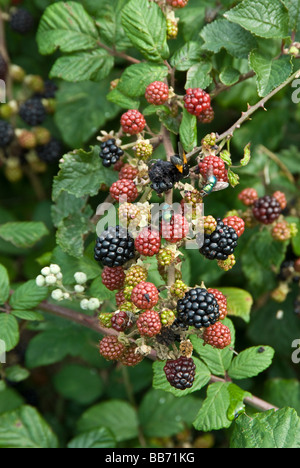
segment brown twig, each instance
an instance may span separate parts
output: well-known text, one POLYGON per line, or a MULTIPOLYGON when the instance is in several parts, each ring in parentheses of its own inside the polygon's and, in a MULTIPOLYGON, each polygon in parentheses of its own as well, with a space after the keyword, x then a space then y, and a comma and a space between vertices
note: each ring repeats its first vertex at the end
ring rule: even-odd
POLYGON ((214 90, 210 93, 211 99, 213 99, 221 93, 228 90, 237 85, 255 76, 255 72, 252 70, 247 73, 240 76, 237 82, 231 85, 226 85, 219 83, 216 86, 214 90))
POLYGON ((98 46, 102 48, 108 52, 111 55, 115 57, 121 58, 131 63, 136 64, 140 63, 141 61, 124 53, 111 48, 103 43, 99 41, 97 41, 98 46))

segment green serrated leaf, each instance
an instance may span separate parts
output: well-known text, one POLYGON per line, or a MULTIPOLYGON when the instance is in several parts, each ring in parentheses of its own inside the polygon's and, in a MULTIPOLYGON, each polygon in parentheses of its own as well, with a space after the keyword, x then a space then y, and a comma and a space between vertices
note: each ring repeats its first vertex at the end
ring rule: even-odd
POLYGON ((180 122, 178 118, 173 117, 168 113, 159 111, 158 114, 160 122, 172 133, 173 133, 178 136, 180 127, 180 122))
POLYGON ((233 165, 232 164, 231 153, 230 155, 229 151, 225 150, 220 153, 220 155, 221 159, 229 166, 233 165))
POLYGON ((186 43, 183 47, 180 48, 175 52, 170 61, 171 65, 179 71, 186 71, 190 69, 193 65, 198 64, 201 60, 203 53, 201 49, 201 44, 197 42, 191 41, 186 43))
POLYGON ((61 131, 62 138, 69 147, 74 148, 78 148, 82 147, 84 143, 88 142, 108 120, 112 119, 119 113, 119 108, 108 101, 106 98, 109 91, 110 83, 110 79, 105 79, 98 83, 87 81, 76 83, 62 82, 56 95, 56 106, 55 121, 58 127, 61 131))
POLYGON ((250 293, 244 290, 237 288, 219 288, 220 291, 226 296, 227 300, 227 305, 228 315, 242 318, 245 322, 249 323, 250 319, 250 315, 253 303, 253 299, 250 293))
POLYGON ((227 86, 231 86, 238 82, 240 77, 240 72, 234 68, 230 66, 227 66, 223 68, 219 76, 222 83, 227 86))
POLYGON ((97 29, 91 17, 89 16, 80 3, 71 1, 67 2, 58 2, 48 7, 42 17, 37 34, 37 40, 40 53, 44 55, 51 54, 58 48, 63 52, 71 52, 96 48, 99 37, 97 29))
POLYGON ((122 108, 127 109, 138 109, 140 105, 140 101, 138 99, 134 99, 119 91, 120 90, 116 88, 112 90, 107 94, 107 100, 117 105, 122 108))
POLYGON ((22 320, 27 320, 30 322, 41 322, 46 319, 45 318, 43 315, 38 312, 37 312, 34 310, 13 310, 12 309, 11 314, 18 318, 22 320))
POLYGON ((269 38, 282 38, 287 37, 289 26, 289 16, 286 8, 280 0, 245 0, 239 4, 224 15, 228 20, 238 24, 247 30, 250 31, 260 37, 269 38))
POLYGON ((193 424, 196 430, 207 432, 214 430, 218 430, 223 428, 227 428, 231 425, 232 421, 228 419, 227 413, 230 405, 230 396, 228 390, 229 382, 219 382, 209 385, 207 391, 207 396, 193 424))
POLYGON ((207 366, 197 358, 193 358, 196 366, 196 375, 195 380, 193 386, 189 389, 184 390, 180 390, 176 389, 170 385, 166 378, 163 368, 165 366, 165 362, 160 362, 158 361, 153 364, 153 387, 156 389, 165 391, 173 394, 174 396, 181 397, 185 396, 202 388, 209 382, 211 375, 209 371, 207 366))
POLYGON ((114 65, 114 58, 104 50, 99 48, 98 50, 86 51, 58 58, 51 70, 50 77, 64 79, 62 80, 73 82, 80 82, 89 80, 98 82, 107 77, 114 65))
POLYGON ((9 297, 10 289, 10 284, 7 270, 4 266, 0 264, 0 303, 1 305, 5 304, 9 297))
POLYGON ((237 419, 231 439, 231 448, 300 448, 300 420, 295 410, 290 408, 284 408, 276 412, 272 410, 261 413, 257 413, 251 417, 246 415, 242 415, 237 419))
POLYGON ((72 439, 68 444, 68 449, 78 449, 82 448, 85 449, 108 448, 116 448, 116 442, 115 438, 110 430, 104 427, 100 427, 97 429, 85 432, 72 439))
POLYGON ((126 36, 121 22, 121 14, 124 7, 128 2, 128 0, 110 0, 110 2, 105 1, 101 8, 100 7, 95 15, 96 19, 96 24, 99 29, 99 33, 102 41, 109 46, 116 49, 117 51, 121 51, 125 50, 131 46, 131 42, 129 40, 126 36))
POLYGON ((245 412, 245 408, 244 399, 247 397, 251 397, 252 395, 248 392, 245 391, 236 385, 234 384, 230 384, 227 388, 229 393, 230 399, 230 404, 227 412, 227 416, 229 420, 235 420, 238 416, 244 412, 245 412))
POLYGON ((204 41, 203 49, 217 53, 224 47, 228 53, 238 58, 248 58, 249 52, 257 46, 256 39, 247 31, 237 24, 234 24, 224 19, 219 19, 207 25, 202 30, 200 34, 204 41))
POLYGON ((260 52, 256 50, 250 52, 249 61, 251 68, 255 71, 257 78, 257 82, 258 92, 261 97, 263 97, 267 95, 273 90, 289 78, 293 70, 293 66, 291 62, 291 58, 288 56, 281 57, 276 60, 272 60, 271 58, 264 55, 260 52))
POLYGON ((241 352, 238 356, 234 358, 228 371, 230 377, 237 380, 255 377, 260 373, 267 369, 271 364, 274 356, 274 352, 273 348, 269 347, 252 347, 241 352))
POLYGON ((22 406, 21 408, 13 412, 7 413, 0 417, 0 448, 58 448, 58 440, 48 425, 35 409, 29 406, 22 406))
POLYGON ((182 144, 184 149, 187 153, 192 151, 197 145, 197 117, 192 115, 184 109, 183 112, 183 116, 180 127, 180 140, 182 144))
MULTIPOLYGON (((230 366, 233 357, 233 353, 232 349, 226 348, 222 350, 214 348, 208 345, 204 345, 204 341, 200 338, 194 335, 190 337, 195 351, 205 363, 209 369, 212 374, 219 376, 225 376, 227 370, 230 366)), ((235 338, 235 331, 232 322, 227 318, 222 322, 230 328, 231 333, 232 341, 230 348, 234 348, 235 338)))
POLYGON ((119 400, 109 400, 111 401, 104 402, 90 408, 82 415, 78 422, 78 428, 79 432, 84 432, 102 427, 109 428, 118 442, 135 438, 138 434, 138 421, 136 412, 127 402, 119 400))
POLYGON ((122 12, 122 24, 126 34, 133 44, 148 60, 156 62, 161 62, 169 56, 169 49, 167 43, 167 25, 165 16, 159 6, 153 2, 150 3, 146 0, 131 0, 125 7, 122 12))
POLYGON ((10 242, 17 247, 22 248, 27 248, 32 246, 35 244, 45 236, 49 234, 49 232, 44 223, 40 222, 10 222, 0 226, 0 237, 5 240, 10 242))
POLYGON ((58 174, 54 179, 53 188, 53 198, 55 202, 64 190, 77 198, 85 197, 86 195, 93 196, 97 195, 103 183, 109 186, 117 180, 117 175, 111 170, 103 167, 101 160, 99 156, 100 152, 100 148, 96 146, 89 153, 82 150, 75 151, 63 157, 63 161, 60 165, 60 170, 58 174))
POLYGON ((300 19, 300 4, 298 0, 283 0, 283 2, 286 6, 288 8, 288 12, 290 21, 290 29, 294 31, 298 30, 299 29, 300 19))
POLYGON ((19 340, 19 330, 18 323, 15 317, 9 314, 1 313, 0 316, 0 340, 4 341, 5 347, 5 351, 7 352, 13 349, 18 344, 19 340))
POLYGON ((212 67, 211 63, 203 61, 199 63, 192 66, 188 71, 187 75, 187 79, 185 89, 192 88, 196 88, 201 87, 199 88, 205 89, 211 84, 212 78, 210 74, 212 67))
POLYGON ((33 309, 38 306, 41 302, 47 298, 48 294, 48 287, 37 287, 35 280, 31 280, 18 287, 12 295, 9 302, 10 306, 15 310, 23 310, 27 311, 33 309))
POLYGON ((117 90, 123 94, 129 97, 133 98, 141 96, 145 94, 146 89, 148 85, 155 81, 163 81, 168 74, 168 69, 165 65, 161 65, 152 63, 145 63, 141 63, 132 65, 126 68, 126 69, 122 75, 119 82, 117 86, 117 90))
POLYGON ((16 382, 17 383, 25 380, 28 378, 30 374, 28 370, 24 368, 19 365, 15 365, 4 369, 5 370, 5 374, 7 379, 12 382, 16 382))

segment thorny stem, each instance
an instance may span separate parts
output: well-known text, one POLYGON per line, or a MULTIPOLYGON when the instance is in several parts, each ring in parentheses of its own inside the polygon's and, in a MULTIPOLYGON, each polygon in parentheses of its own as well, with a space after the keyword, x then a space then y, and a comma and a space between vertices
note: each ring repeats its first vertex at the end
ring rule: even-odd
POLYGON ((255 72, 254 71, 250 71, 250 72, 241 75, 237 82, 230 86, 219 83, 216 86, 214 90, 210 93, 211 99, 213 99, 221 93, 232 88, 234 86, 255 76, 255 72))
MULTIPOLYGON (((90 317, 84 314, 59 306, 44 301, 40 304, 39 309, 60 317, 74 322, 93 330, 102 335, 109 335, 118 336, 119 334, 116 330, 112 329, 108 329, 100 326, 99 321, 93 317, 90 317)), ((259 398, 255 396, 250 397, 246 397, 244 402, 250 406, 261 411, 266 411, 271 409, 278 410, 278 408, 259 398)), ((226 382, 226 380, 216 376, 212 375, 211 378, 210 383, 222 382, 226 382)), ((156 359, 156 353, 153 349, 147 357, 153 361, 157 360, 156 359)))

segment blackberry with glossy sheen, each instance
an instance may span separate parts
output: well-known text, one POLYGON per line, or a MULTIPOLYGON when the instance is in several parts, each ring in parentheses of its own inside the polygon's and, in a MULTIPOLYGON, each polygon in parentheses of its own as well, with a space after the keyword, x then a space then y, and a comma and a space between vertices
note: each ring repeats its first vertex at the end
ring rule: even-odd
POLYGON ((25 34, 29 32, 30 32, 34 25, 34 21, 33 17, 29 11, 23 8, 18 8, 11 16, 10 21, 10 25, 13 30, 21 34, 25 34))
POLYGON ((116 267, 124 265, 125 263, 134 258, 135 253, 134 244, 134 239, 130 235, 127 230, 119 226, 114 227, 110 227, 97 238, 95 249, 95 260, 101 262, 103 265, 111 267, 116 267))
MULTIPOLYGON (((211 234, 204 234, 204 241, 203 245, 200 249, 200 253, 204 255, 207 258, 211 260, 217 259, 218 260, 223 261, 227 260, 229 256, 233 254, 237 246, 238 236, 234 228, 229 226, 225 225, 221 219, 217 219, 217 227, 215 231, 211 234)), ((201 236, 196 239, 202 240, 201 236)))
POLYGON ((177 304, 178 320, 185 325, 193 326, 198 329, 205 327, 206 328, 214 324, 218 321, 220 316, 219 307, 216 297, 203 288, 195 288, 186 293, 183 299, 179 300, 177 304))
POLYGON ((262 223, 267 225, 272 223, 278 219, 282 211, 280 204, 276 198, 268 196, 260 198, 254 202, 253 209, 253 213, 256 219, 262 223))
POLYGON ((30 126, 34 127, 42 124, 46 118, 46 112, 45 108, 40 99, 36 98, 30 98, 21 105, 19 112, 20 117, 30 126))
POLYGON ((101 157, 103 161, 103 163, 102 161, 104 167, 109 167, 119 161, 120 157, 124 155, 124 151, 116 145, 116 140, 114 139, 109 139, 101 144, 100 158, 101 157))
POLYGON ((164 367, 164 371, 167 379, 170 384, 177 389, 184 390, 192 387, 195 377, 196 366, 192 358, 187 358, 182 356, 175 360, 169 360, 164 367))
POLYGON ((60 142, 54 138, 51 138, 50 142, 45 145, 41 145, 36 148, 36 151, 38 156, 41 160, 45 162, 50 163, 57 161, 62 155, 62 146, 60 142))
POLYGON ((180 181, 183 177, 181 173, 178 170, 171 162, 162 160, 157 160, 152 166, 149 171, 149 177, 151 181, 151 188, 159 194, 166 192, 172 189, 175 183, 180 181))
POLYGON ((0 147, 3 148, 7 147, 12 141, 14 137, 14 130, 12 126, 9 122, 2 120, 0 120, 0 147))

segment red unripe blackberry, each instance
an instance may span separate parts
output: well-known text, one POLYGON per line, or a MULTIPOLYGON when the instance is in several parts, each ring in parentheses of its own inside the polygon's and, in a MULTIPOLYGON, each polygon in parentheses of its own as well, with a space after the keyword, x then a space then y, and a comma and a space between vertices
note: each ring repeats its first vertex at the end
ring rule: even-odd
POLYGON ((205 124, 209 124, 213 122, 215 115, 215 114, 213 109, 211 105, 209 108, 204 110, 197 118, 199 123, 205 124))
POLYGON ((135 249, 142 255, 149 257, 151 257, 155 255, 159 252, 161 244, 161 238, 159 232, 155 230, 150 227, 143 229, 136 239, 135 242, 135 249))
POLYGON ((214 295, 216 299, 219 306, 219 311, 220 315, 219 320, 224 320, 226 317, 228 313, 227 306, 227 299, 225 295, 220 291, 216 289, 210 288, 208 290, 209 293, 214 295))
POLYGON ((230 216, 224 219, 223 218, 223 223, 227 226, 234 228, 239 238, 240 237, 241 237, 245 230, 245 221, 237 216, 230 216))
POLYGON ((161 231, 162 237, 166 240, 171 243, 175 243, 179 242, 185 238, 189 232, 189 224, 186 218, 180 214, 175 214, 169 222, 163 220, 161 224, 161 231))
POLYGON ((284 242, 290 239, 291 237, 291 232, 290 225, 285 221, 278 223, 273 227, 272 232, 272 236, 276 241, 280 242, 284 242))
POLYGON ((199 170, 200 174, 206 179, 210 174, 210 170, 212 173, 218 180, 218 182, 223 182, 227 183, 228 181, 228 172, 226 168, 226 166, 224 162, 220 157, 212 155, 209 155, 204 158, 199 164, 199 170))
POLYGON ((123 289, 117 292, 115 297, 116 299, 116 303, 117 307, 121 307, 122 304, 126 302, 126 299, 124 295, 124 291, 123 289))
POLYGON ((105 336, 100 342, 99 350, 101 355, 107 360, 118 360, 125 351, 125 346, 121 343, 119 342, 117 337, 115 336, 105 336))
POLYGON ((123 332, 124 331, 132 325, 132 323, 129 318, 126 312, 125 311, 121 311, 116 313, 112 316, 111 321, 112 328, 119 332, 123 332))
POLYGON ((144 116, 137 110, 133 109, 128 111, 122 115, 121 120, 122 130, 123 128, 124 133, 132 135, 136 135, 142 132, 146 126, 146 122, 144 116))
POLYGON ((160 333, 162 326, 160 318, 160 316, 157 311, 152 310, 148 310, 148 311, 142 313, 139 317, 137 321, 137 326, 141 336, 153 337, 154 336, 160 333))
POLYGON ((146 88, 145 97, 148 102, 149 103, 155 105, 162 105, 168 100, 169 96, 169 89, 167 84, 163 82, 159 81, 156 81, 152 83, 146 88))
POLYGON ((231 333, 229 328, 220 322, 216 323, 205 330, 203 335, 204 343, 210 345, 215 348, 219 349, 223 349, 231 344, 231 333))
POLYGON ((30 12, 25 9, 22 8, 18 8, 11 16, 10 21, 10 25, 13 30, 21 34, 25 34, 29 32, 33 28, 34 24, 34 20, 33 17, 30 12))
POLYGON ((245 206, 252 206, 257 199, 258 201, 258 194, 256 190, 252 188, 246 188, 240 193, 238 197, 242 202, 245 206))
POLYGON ((101 274, 103 284, 111 291, 118 290, 122 288, 124 284, 125 276, 124 270, 121 266, 119 267, 107 267, 107 266, 103 269, 102 276, 101 274))
POLYGON ((181 356, 181 357, 175 360, 169 360, 164 367, 164 371, 167 379, 170 384, 177 389, 184 390, 193 386, 195 376, 196 366, 192 358, 189 358, 181 356))
POLYGON ((121 179, 112 184, 110 191, 112 198, 119 202, 120 201, 125 201, 129 203, 133 202, 137 199, 138 195, 137 187, 136 186, 132 180, 125 179, 121 179))
POLYGON ((198 117, 205 111, 211 107, 211 99, 209 94, 204 91, 200 88, 190 88, 186 90, 186 94, 184 97, 184 107, 189 113, 198 117))
POLYGON ((185 7, 188 3, 189 0, 167 0, 167 4, 173 7, 174 8, 181 8, 185 7))
POLYGON ((125 352, 119 357, 118 361, 121 363, 125 366, 129 367, 133 367, 137 365, 143 360, 143 356, 141 354, 137 353, 136 354, 137 347, 134 345, 129 346, 131 347, 126 348, 125 352))
POLYGON ((286 197, 284 193, 279 191, 276 191, 273 195, 274 198, 278 201, 280 205, 282 210, 286 210, 285 209, 287 206, 287 201, 286 197))
POLYGON ((138 174, 138 170, 136 167, 132 166, 129 164, 125 164, 121 169, 119 173, 119 179, 125 179, 132 180, 132 181, 136 178, 138 174))
POLYGON ((135 286, 132 292, 131 299, 134 305, 140 309, 152 309, 157 303, 159 299, 159 293, 155 285, 152 283, 142 281, 142 282, 135 286))
POLYGON ((282 211, 281 207, 278 201, 274 197, 266 196, 256 200, 253 206, 253 213, 256 219, 263 224, 271 224, 278 219, 282 211))

